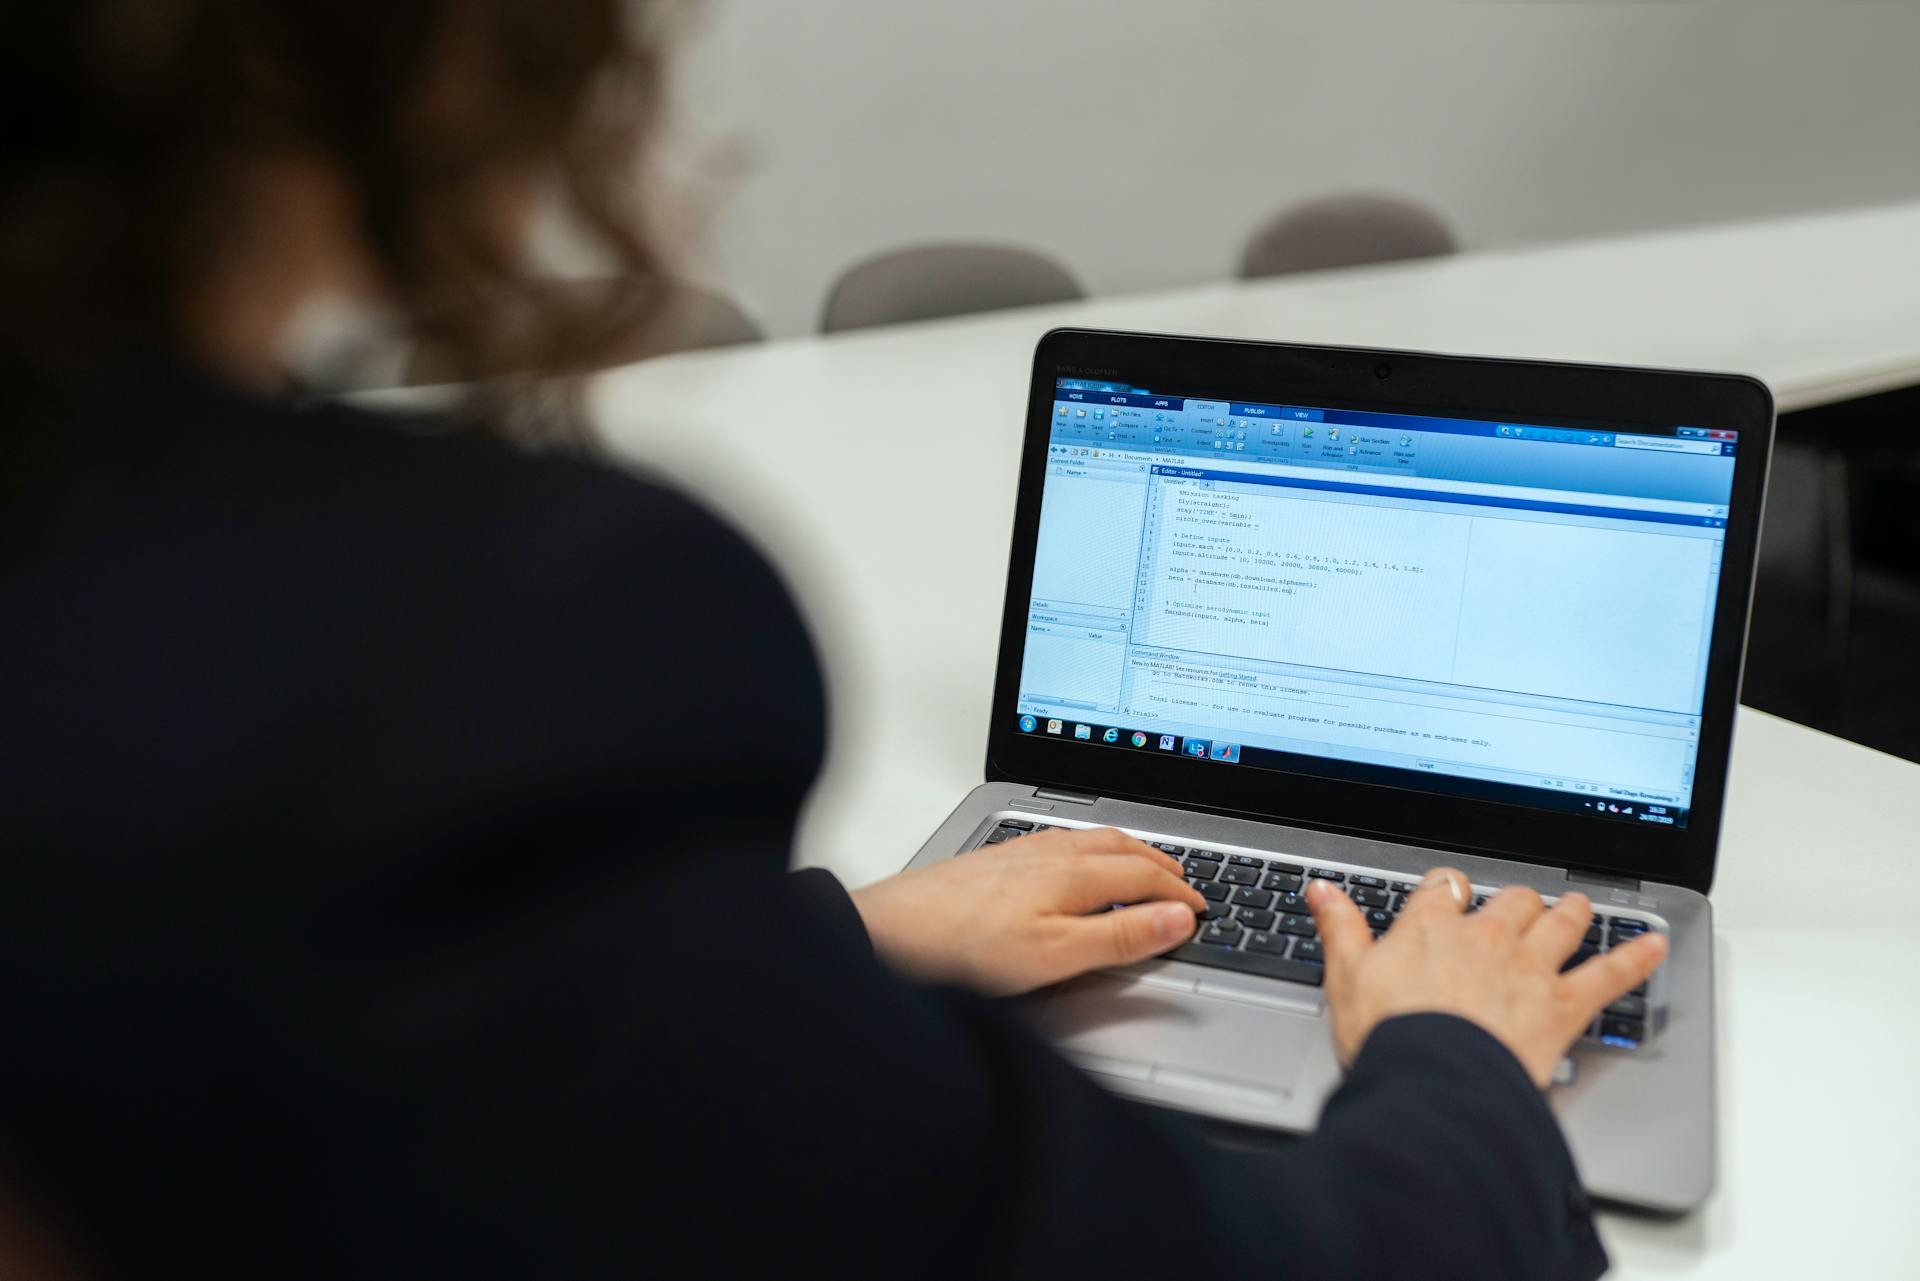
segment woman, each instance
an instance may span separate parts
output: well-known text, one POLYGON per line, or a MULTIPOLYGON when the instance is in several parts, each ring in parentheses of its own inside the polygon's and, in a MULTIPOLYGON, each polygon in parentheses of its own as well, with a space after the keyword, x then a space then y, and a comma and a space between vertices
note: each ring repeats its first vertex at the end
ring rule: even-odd
MULTIPOLYGON (((1579 1027, 1659 964, 1657 937, 1558 975, 1587 923, 1585 902, 1509 890, 1467 918, 1456 873, 1437 872, 1378 944, 1338 892, 1318 900, 1334 1039, 1351 1072, 1315 1136, 1277 1155, 1227 1151, 1091 1087, 988 998, 1159 952, 1191 933, 1196 898, 1167 859, 1118 833, 1045 834, 848 894, 823 873, 785 874, 796 811, 823 750, 822 688, 805 635, 777 577, 746 544, 685 497, 554 452, 288 402, 290 338, 313 305, 347 297, 410 317, 435 360, 464 372, 578 368, 642 318, 576 295, 559 304, 517 288, 528 210, 557 195, 637 280, 662 277, 630 211, 626 158, 655 116, 661 13, 634 37, 616 0, 7 0, 1 43, 13 136, 0 218, 0 405, 5 408, 0 792, 10 876, 0 913, 1 1131, 11 1222, 34 1224, 41 1272, 215 1276, 775 1274, 1593 1277, 1605 1266, 1567 1152, 1539 1091, 1579 1027)), ((484 404, 472 420, 540 427, 526 405, 484 404)))

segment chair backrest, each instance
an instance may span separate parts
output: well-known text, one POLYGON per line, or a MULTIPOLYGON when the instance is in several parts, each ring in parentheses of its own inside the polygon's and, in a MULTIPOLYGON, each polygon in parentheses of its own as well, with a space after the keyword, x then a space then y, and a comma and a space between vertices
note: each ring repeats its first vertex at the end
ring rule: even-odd
POLYGON ((1454 253, 1459 247, 1454 234, 1438 214, 1417 203, 1391 196, 1351 194, 1309 200, 1281 213, 1253 235, 1246 246, 1239 271, 1242 279, 1454 253))
MULTIPOLYGON (((598 367, 608 368, 681 352, 761 341, 765 334, 731 299, 682 282, 668 282, 659 301, 651 305, 644 286, 609 277, 544 282, 527 290, 527 296, 554 299, 571 297, 578 302, 607 297, 617 305, 627 303, 645 320, 614 336, 608 348, 599 354, 598 367)), ((408 358, 402 385, 443 383, 454 375, 439 362, 417 351, 408 358)), ((480 370, 480 377, 506 376, 525 372, 518 369, 480 370)))
POLYGON ((676 284, 669 292, 658 315, 615 352, 627 362, 685 351, 745 344, 763 340, 764 332, 732 299, 690 285, 676 284))
POLYGON ((861 262, 843 273, 829 294, 819 328, 827 332, 973 313, 1011 307, 1070 301, 1086 296, 1068 270, 1047 256, 1021 248, 988 245, 952 244, 923 246, 890 252, 861 262))

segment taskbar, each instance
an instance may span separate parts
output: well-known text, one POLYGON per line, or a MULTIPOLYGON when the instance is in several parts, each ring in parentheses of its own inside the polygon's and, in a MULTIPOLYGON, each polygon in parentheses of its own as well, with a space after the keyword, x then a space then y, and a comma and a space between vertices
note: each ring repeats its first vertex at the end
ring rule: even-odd
POLYGON ((1081 722, 1021 713, 1016 722, 1021 734, 1067 743, 1173 756, 1196 762, 1239 765, 1346 781, 1387 786, 1586 816, 1593 819, 1679 829, 1687 826, 1688 811, 1685 807, 1589 793, 1580 785, 1573 792, 1310 755, 1143 729, 1081 722))

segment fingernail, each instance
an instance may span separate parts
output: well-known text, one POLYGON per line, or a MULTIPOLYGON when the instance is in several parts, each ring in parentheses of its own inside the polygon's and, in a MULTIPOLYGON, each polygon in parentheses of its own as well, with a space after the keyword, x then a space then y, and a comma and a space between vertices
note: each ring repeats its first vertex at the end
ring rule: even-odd
POLYGON ((1183 904, 1169 903, 1155 908, 1152 923, 1156 935, 1162 939, 1170 942, 1182 939, 1192 932, 1195 918, 1194 912, 1183 904))

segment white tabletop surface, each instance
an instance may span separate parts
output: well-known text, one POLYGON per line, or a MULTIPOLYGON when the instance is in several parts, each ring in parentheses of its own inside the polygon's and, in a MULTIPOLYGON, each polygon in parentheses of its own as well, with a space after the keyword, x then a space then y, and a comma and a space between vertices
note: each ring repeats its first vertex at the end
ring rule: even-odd
MULTIPOLYGON (((681 480, 749 531, 789 578, 820 644, 832 695, 832 749, 800 831, 799 858, 859 885, 897 869, 980 777, 1029 362, 1038 335, 1063 324, 1729 369, 1766 377, 1787 409, 1920 382, 1920 204, 1773 223, 1707 229, 1076 304, 657 360, 604 375, 591 391, 595 415, 618 454, 681 480)), ((1671 1223, 1609 1212, 1602 1227, 1619 1275, 1920 1277, 1920 1103, 1908 1066, 1920 1061, 1920 944, 1911 866, 1920 824, 1920 767, 1746 709, 1739 720, 1717 888, 1722 1170, 1720 1188, 1702 1212, 1671 1223)), ((779 732, 775 708, 754 732, 779 732)))

